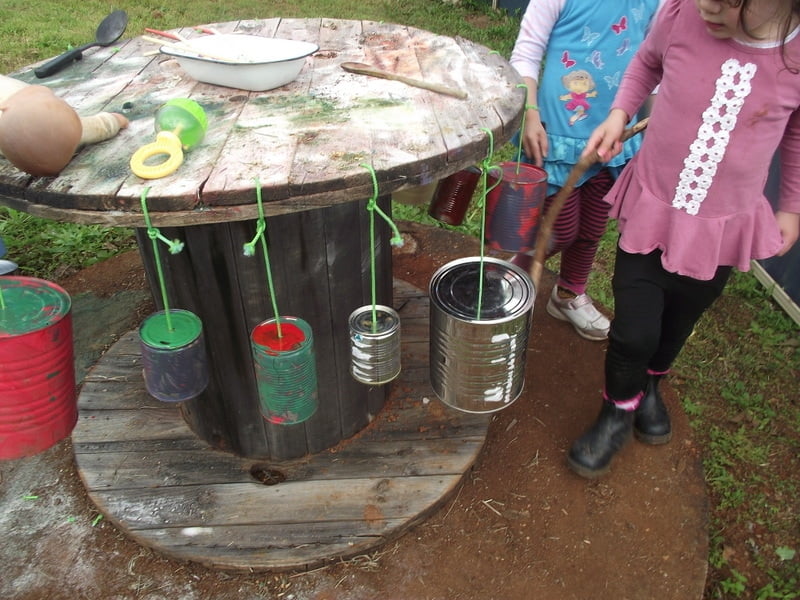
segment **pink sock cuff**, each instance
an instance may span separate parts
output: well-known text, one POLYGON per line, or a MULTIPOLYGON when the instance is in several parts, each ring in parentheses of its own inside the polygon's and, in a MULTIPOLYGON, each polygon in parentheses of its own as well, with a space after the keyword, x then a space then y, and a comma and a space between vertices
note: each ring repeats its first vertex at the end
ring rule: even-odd
POLYGON ((644 394, 644 391, 640 392, 635 396, 629 399, 623 400, 612 400, 604 389, 603 396, 604 401, 614 404, 618 408, 625 411, 633 411, 637 409, 644 394))
POLYGON ((647 375, 661 376, 666 375, 671 371, 668 369, 664 371, 656 371, 648 368, 647 371, 647 375))

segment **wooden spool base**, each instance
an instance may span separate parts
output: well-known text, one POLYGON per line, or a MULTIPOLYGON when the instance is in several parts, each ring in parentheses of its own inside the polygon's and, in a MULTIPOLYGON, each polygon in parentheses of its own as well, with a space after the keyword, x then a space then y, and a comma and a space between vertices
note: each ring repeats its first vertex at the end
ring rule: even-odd
POLYGON ((366 553, 403 533, 447 502, 475 461, 485 441, 491 417, 454 411, 441 403, 431 389, 428 372, 428 295, 404 282, 394 280, 394 307, 401 317, 402 371, 384 408, 364 430, 330 450, 291 461, 268 464, 235 456, 212 448, 194 434, 183 419, 179 407, 159 402, 147 394, 142 377, 138 333, 132 330, 116 342, 89 373, 79 395, 79 419, 72 436, 77 468, 91 499, 109 520, 134 540, 174 558, 232 570, 299 570, 366 553))

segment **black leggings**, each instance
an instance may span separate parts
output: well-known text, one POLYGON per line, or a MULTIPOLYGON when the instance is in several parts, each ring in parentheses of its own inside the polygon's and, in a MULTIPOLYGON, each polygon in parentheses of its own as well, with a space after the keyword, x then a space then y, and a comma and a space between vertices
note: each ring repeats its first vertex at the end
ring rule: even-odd
POLYGON ((627 253, 618 247, 612 283, 615 301, 615 315, 609 333, 609 344, 605 362, 606 396, 613 401, 624 401, 637 397, 645 387, 648 370, 659 373, 668 371, 701 316, 721 294, 731 272, 731 266, 719 267, 713 279, 705 281, 679 275, 665 271, 661 263, 661 251, 657 250, 645 255, 627 253))

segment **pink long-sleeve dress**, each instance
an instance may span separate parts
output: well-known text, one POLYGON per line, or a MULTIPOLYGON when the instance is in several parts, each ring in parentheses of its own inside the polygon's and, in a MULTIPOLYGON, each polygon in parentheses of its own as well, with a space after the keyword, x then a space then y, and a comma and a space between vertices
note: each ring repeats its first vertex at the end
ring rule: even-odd
MULTIPOLYGON (((800 214, 800 74, 785 66, 779 44, 716 39, 707 32, 693 0, 670 0, 661 10, 651 31, 628 68, 613 106, 633 116, 655 85, 661 84, 640 152, 629 163, 607 197, 621 233, 620 247, 627 252, 644 254, 660 248, 665 270, 705 281, 712 278, 718 266, 725 265, 748 271, 751 259, 772 257, 783 245, 771 206, 763 193, 770 163, 779 148, 781 164, 780 210, 800 214)), ((800 37, 795 29, 787 40, 784 50, 789 66, 800 68, 800 37)))

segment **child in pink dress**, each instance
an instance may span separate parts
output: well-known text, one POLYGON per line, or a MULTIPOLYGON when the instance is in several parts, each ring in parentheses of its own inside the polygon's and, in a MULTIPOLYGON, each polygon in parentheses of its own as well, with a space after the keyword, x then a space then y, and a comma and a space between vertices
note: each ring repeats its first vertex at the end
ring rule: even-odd
POLYGON ((614 455, 634 433, 644 443, 665 444, 672 437, 669 417, 658 390, 659 380, 667 373, 701 315, 721 293, 733 267, 747 272, 751 260, 786 253, 799 237, 800 224, 800 7, 793 0, 669 0, 627 70, 608 117, 591 135, 585 153, 596 151, 605 160, 620 150, 620 134, 655 85, 660 87, 641 149, 624 170, 607 197, 620 232, 613 282, 615 308, 605 365, 604 401, 596 422, 571 447, 567 463, 580 475, 593 478, 607 471, 614 455), (763 192, 770 162, 779 148, 782 178, 778 211, 774 214, 763 192))

